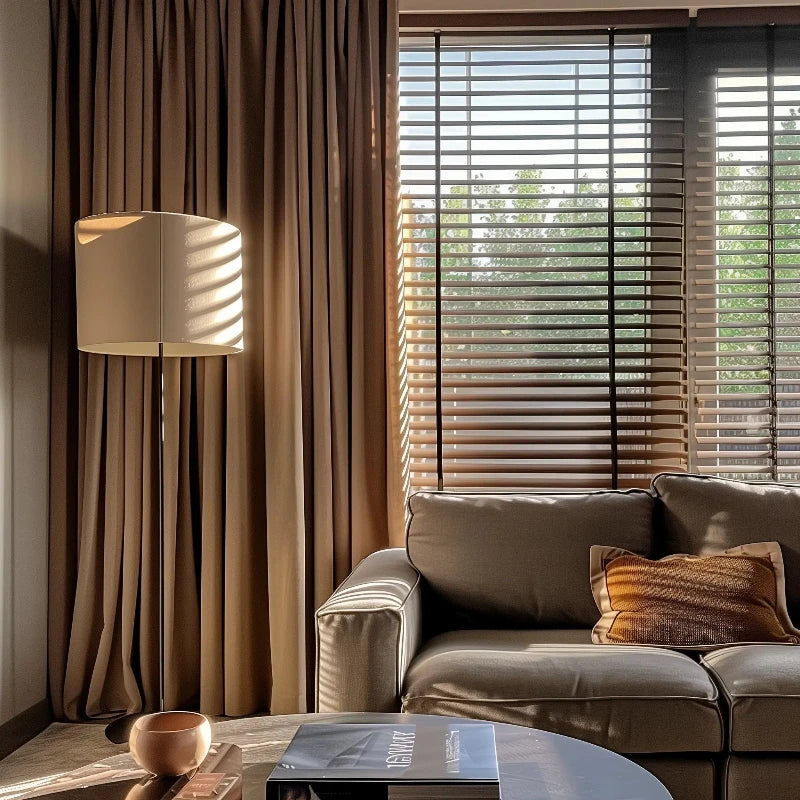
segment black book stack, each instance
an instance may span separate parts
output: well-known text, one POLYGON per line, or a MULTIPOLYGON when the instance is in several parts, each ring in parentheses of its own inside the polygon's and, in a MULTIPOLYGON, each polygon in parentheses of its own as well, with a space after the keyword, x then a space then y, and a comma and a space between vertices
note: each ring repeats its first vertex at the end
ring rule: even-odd
POLYGON ((487 723, 432 721, 424 723, 406 724, 335 724, 313 723, 302 725, 267 781, 266 800, 500 800, 498 769, 493 725, 487 723))

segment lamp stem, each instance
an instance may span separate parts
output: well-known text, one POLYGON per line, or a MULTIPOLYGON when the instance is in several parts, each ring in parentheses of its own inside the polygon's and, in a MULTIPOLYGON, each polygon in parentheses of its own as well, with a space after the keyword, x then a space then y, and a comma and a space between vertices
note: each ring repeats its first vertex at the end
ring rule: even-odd
POLYGON ((163 343, 159 341, 158 348, 159 397, 158 431, 159 437, 158 477, 159 521, 158 550, 159 590, 159 711, 165 711, 165 536, 164 445, 164 360, 163 343))

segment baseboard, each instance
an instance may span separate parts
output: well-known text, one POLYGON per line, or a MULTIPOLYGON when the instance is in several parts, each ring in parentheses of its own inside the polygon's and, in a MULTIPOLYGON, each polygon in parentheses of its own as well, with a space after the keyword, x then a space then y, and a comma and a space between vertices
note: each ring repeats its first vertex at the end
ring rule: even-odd
POLYGON ((44 699, 17 715, 0 726, 0 760, 40 733, 53 721, 48 700, 44 699))

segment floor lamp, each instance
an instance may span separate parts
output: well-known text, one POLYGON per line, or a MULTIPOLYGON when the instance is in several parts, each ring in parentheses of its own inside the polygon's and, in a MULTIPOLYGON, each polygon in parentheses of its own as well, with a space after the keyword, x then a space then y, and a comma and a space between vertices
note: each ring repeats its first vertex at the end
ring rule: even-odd
MULTIPOLYGON (((241 231, 229 224, 200 216, 160 212, 122 212, 92 216, 77 220, 75 228, 78 349, 93 353, 157 358, 160 379, 158 484, 159 508, 158 549, 159 603, 159 710, 165 710, 164 538, 164 358, 238 354, 243 348, 241 231)), ((127 741, 128 731, 137 715, 127 715, 108 725, 107 736, 113 741, 127 741)))

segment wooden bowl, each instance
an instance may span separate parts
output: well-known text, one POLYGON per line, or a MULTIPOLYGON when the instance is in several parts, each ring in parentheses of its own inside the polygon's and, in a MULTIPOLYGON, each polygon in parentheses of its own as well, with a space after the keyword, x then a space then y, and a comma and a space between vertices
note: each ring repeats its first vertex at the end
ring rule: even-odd
POLYGON ((199 713, 182 711, 168 711, 145 715, 136 720, 131 730, 129 741, 130 751, 137 764, 155 775, 172 776, 182 775, 198 767, 208 754, 211 742, 211 728, 209 720, 199 713))

